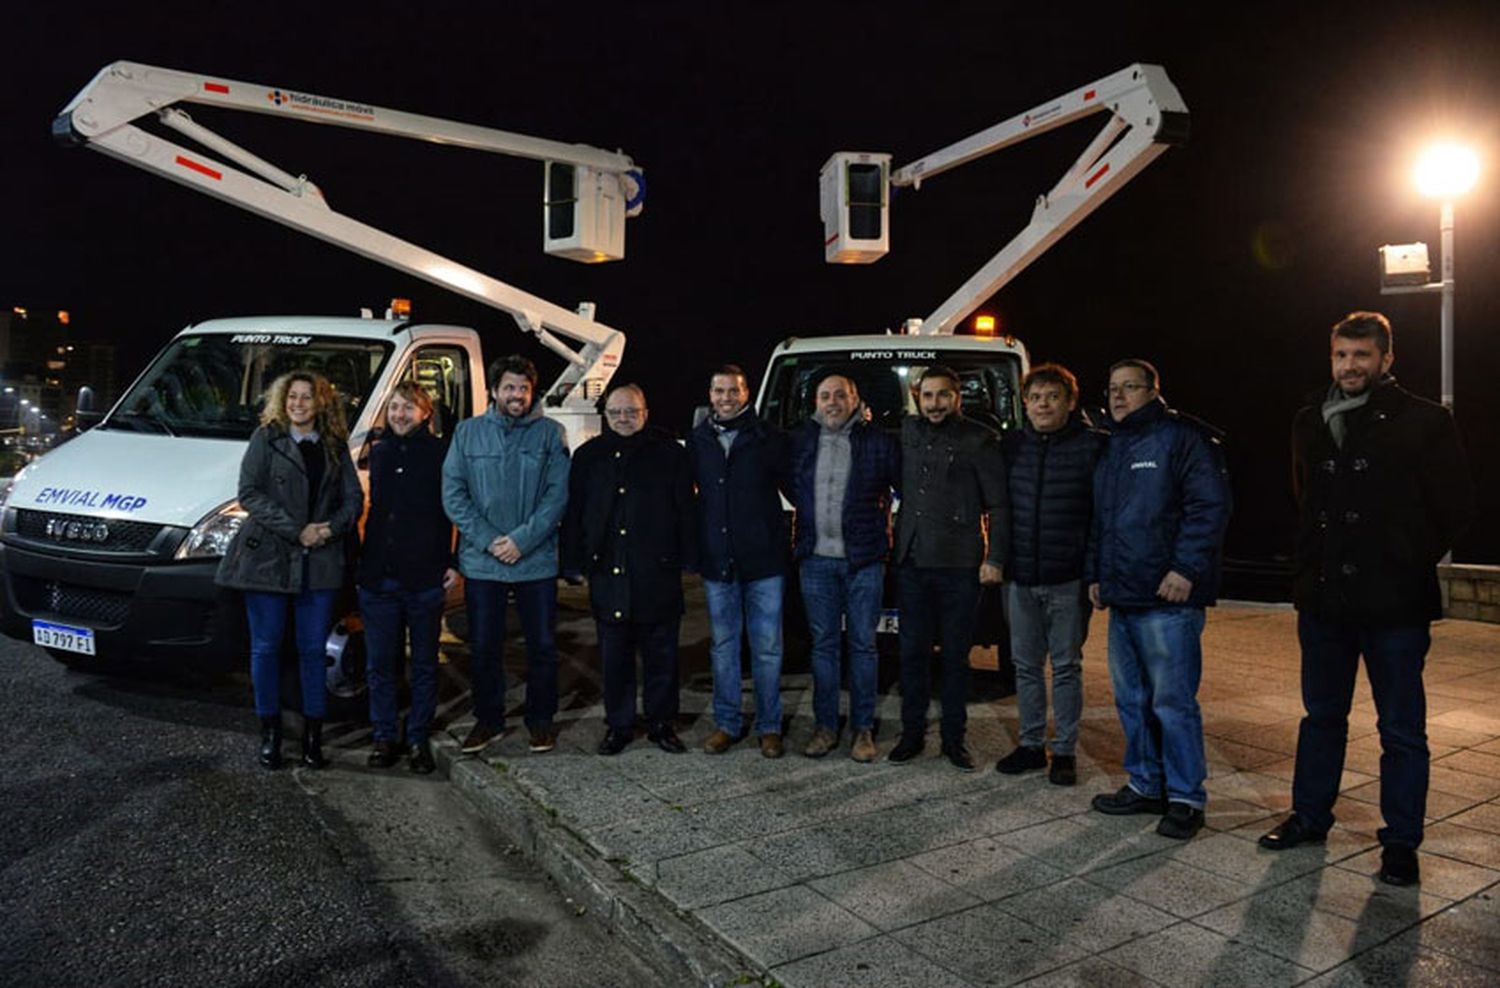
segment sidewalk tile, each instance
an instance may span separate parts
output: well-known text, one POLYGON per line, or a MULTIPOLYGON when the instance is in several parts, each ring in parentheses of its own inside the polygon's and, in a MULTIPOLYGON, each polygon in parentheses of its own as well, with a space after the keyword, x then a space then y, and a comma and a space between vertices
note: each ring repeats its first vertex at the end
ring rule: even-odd
POLYGON ((1491 800, 1454 816, 1447 822, 1500 835, 1500 800, 1491 800))
POLYGON ((1068 877, 1068 872, 991 838, 982 839, 935 850, 914 856, 909 860, 920 868, 965 892, 986 901, 991 901, 1055 883, 1068 877))
POLYGON ((1111 988, 1153 988, 1157 983, 1125 968, 1114 965, 1094 956, 1021 983, 1024 988, 1098 988, 1105 985, 1111 988))
POLYGON ((1065 941, 1092 953, 1099 953, 1125 942, 1135 940, 1175 922, 1175 917, 1144 903, 1114 894, 1112 890, 1081 879, 1070 880, 1008 898, 995 903, 995 908, 1061 936, 1065 941))
POLYGON ((791 885, 789 878, 736 846, 720 846, 655 862, 655 888, 678 908, 689 910, 742 898, 791 885))
POLYGON ((879 932, 847 911, 808 888, 799 886, 767 892, 702 909, 697 914, 708 926, 761 967, 769 968, 873 937, 879 932))
POLYGON ((1496 981, 1500 983, 1500 885, 1458 903, 1422 925, 1415 934, 1423 947, 1433 949, 1495 972, 1496 981))
POLYGON ((1459 825, 1455 822, 1445 821, 1426 828, 1421 851, 1500 871, 1500 842, 1492 833, 1459 825))
MULTIPOLYGON (((1461 900, 1500 881, 1500 871, 1454 860, 1440 855, 1425 853, 1425 847, 1418 853, 1420 869, 1420 886, 1423 892, 1453 900, 1461 900)), ((1337 867, 1359 874, 1374 875, 1379 872, 1381 850, 1377 847, 1356 856, 1337 862, 1337 867)))
POLYGON ((1233 941, 1220 933, 1184 922, 1115 949, 1103 955, 1102 959, 1134 971, 1164 985, 1197 988, 1204 986, 1215 988, 1264 988, 1294 984, 1310 976, 1312 972, 1280 957, 1266 953, 1247 944, 1233 941))
POLYGON ((1058 935, 1007 915, 989 906, 979 906, 891 934, 897 941, 963 976, 981 984, 992 985, 1012 984, 1065 966, 1084 957, 1084 951, 1058 935))
POLYGON ((1178 843, 1155 833, 1157 818, 1153 816, 1112 817, 1086 810, 1077 816, 1052 821, 1015 832, 999 835, 997 839, 1050 865, 1075 875, 1082 874, 1169 849, 1178 843))
POLYGON ((980 900, 907 861, 899 861, 845 872, 808 883, 812 888, 878 928, 888 931, 913 925, 979 905, 980 900))
POLYGON ((1254 891, 1253 887, 1242 882, 1215 874, 1162 855, 1153 855, 1089 874, 1088 880, 1182 918, 1190 918, 1248 896, 1254 891))
POLYGON ((1269 851, 1235 834, 1224 833, 1198 837, 1168 851, 1167 856, 1181 863, 1194 866, 1260 889, 1269 888, 1325 866, 1329 849, 1318 846, 1310 846, 1283 851, 1269 851))
POLYGON ((857 985, 861 988, 970 988, 974 983, 955 974, 888 937, 880 937, 776 967, 771 973, 783 988, 827 988, 831 986, 857 985))
POLYGON ((1496 983, 1496 971, 1480 967, 1443 952, 1422 946, 1416 930, 1356 956, 1323 975, 1306 983, 1306 988, 1370 988, 1374 986, 1410 986, 1429 985, 1444 988, 1492 988, 1496 983))

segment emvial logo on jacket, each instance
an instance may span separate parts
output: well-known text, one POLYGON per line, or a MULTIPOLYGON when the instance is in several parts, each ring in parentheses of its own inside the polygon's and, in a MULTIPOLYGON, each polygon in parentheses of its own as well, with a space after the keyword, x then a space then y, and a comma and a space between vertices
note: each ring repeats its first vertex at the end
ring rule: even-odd
POLYGON ((1157 469, 1159 464, 1154 460, 1144 460, 1135 462, 1130 465, 1130 470, 1147 469, 1157 469))

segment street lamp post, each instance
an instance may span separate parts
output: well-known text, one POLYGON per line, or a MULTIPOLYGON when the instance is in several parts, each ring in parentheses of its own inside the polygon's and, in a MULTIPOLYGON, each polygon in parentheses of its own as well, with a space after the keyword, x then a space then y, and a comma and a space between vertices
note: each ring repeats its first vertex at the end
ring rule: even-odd
POLYGON ((1470 149, 1452 144, 1440 144, 1428 149, 1418 160, 1415 176, 1418 189, 1423 195, 1440 199, 1440 281, 1429 282, 1426 244, 1388 245, 1380 249, 1382 264, 1382 293, 1437 292, 1441 294, 1440 338, 1441 383, 1441 403, 1451 411, 1454 405, 1453 359, 1454 341, 1454 199, 1471 188, 1479 174, 1478 156, 1470 149), (1412 275, 1424 283, 1412 284, 1412 275))

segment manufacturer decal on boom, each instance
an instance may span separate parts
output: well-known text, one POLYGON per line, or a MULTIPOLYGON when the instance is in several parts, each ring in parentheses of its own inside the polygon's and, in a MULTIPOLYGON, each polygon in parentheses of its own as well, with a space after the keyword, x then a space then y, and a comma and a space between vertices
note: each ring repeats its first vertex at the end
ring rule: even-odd
POLYGON ((73 507, 85 507, 99 509, 135 512, 147 504, 147 497, 113 492, 109 493, 93 490, 58 488, 49 486, 42 489, 33 500, 33 503, 73 507))
POLYGON ((273 89, 266 94, 267 99, 278 107, 308 112, 328 114, 366 120, 374 120, 375 109, 371 106, 286 90, 273 89))

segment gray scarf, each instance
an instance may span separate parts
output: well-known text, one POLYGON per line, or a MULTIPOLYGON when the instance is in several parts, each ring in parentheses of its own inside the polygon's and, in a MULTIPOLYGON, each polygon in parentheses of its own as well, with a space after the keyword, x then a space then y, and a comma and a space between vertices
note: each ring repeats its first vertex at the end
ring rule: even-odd
POLYGON ((1321 409, 1322 417, 1327 424, 1337 447, 1342 448, 1347 431, 1345 414, 1364 406, 1368 401, 1375 388, 1395 380, 1391 374, 1385 374, 1376 385, 1355 396, 1346 396, 1335 382, 1331 387, 1321 409))

